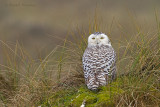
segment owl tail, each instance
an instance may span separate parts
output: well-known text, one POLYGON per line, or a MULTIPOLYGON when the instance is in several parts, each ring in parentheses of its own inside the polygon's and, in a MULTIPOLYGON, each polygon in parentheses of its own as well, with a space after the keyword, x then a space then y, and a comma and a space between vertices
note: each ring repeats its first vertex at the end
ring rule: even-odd
POLYGON ((97 91, 99 86, 100 85, 95 84, 90 87, 88 85, 88 89, 92 90, 93 91, 97 91))
POLYGON ((99 86, 99 83, 95 77, 96 76, 88 76, 87 80, 86 78, 86 82, 88 89, 89 89, 93 91, 97 91, 99 86))

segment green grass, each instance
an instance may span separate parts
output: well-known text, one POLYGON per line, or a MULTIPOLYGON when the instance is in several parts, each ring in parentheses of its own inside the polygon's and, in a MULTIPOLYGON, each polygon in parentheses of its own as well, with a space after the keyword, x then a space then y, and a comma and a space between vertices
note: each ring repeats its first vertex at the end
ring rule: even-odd
MULTIPOLYGON (((40 57, 37 59, 33 59, 23 47, 17 42, 14 47, 1 40, 0 42, 2 47, 3 55, 3 59, 4 63, 0 65, 0 106, 40 106, 40 105, 45 107, 48 106, 68 106, 79 107, 84 101, 86 104, 86 106, 115 106, 119 107, 126 106, 140 106, 144 107, 149 106, 155 107, 160 105, 160 54, 159 39, 157 39, 159 36, 159 26, 156 31, 152 33, 144 32, 138 26, 138 24, 133 23, 133 25, 136 25, 135 29, 135 35, 128 39, 124 37, 115 44, 112 42, 117 53, 117 79, 113 82, 106 86, 102 87, 99 92, 93 92, 87 89, 84 83, 82 64, 82 56, 85 49, 87 45, 87 36, 96 31, 104 31, 105 27, 104 29, 98 21, 98 19, 95 15, 95 20, 91 20, 87 28, 81 28, 77 27, 76 31, 70 32, 69 33, 64 40, 64 45, 56 47, 44 57, 40 57)), ((159 23, 158 18, 157 19, 157 23, 159 23)), ((124 30, 121 27, 120 30, 124 30)), ((122 26, 118 24, 118 26, 122 26)))

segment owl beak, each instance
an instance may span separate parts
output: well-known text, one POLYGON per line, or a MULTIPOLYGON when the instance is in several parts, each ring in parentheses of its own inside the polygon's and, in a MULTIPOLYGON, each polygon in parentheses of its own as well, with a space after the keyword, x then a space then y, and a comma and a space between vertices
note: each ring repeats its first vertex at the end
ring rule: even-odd
POLYGON ((97 41, 97 45, 101 42, 97 41))
POLYGON ((99 39, 97 38, 99 37, 96 37, 96 41, 97 45, 100 43, 99 39))

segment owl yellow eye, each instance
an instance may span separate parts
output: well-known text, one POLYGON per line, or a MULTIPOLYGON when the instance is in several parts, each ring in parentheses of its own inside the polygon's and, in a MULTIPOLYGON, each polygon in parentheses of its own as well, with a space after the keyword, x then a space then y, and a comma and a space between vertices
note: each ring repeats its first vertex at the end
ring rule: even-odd
POLYGON ((94 39, 96 38, 91 38, 94 39))
POLYGON ((102 39, 104 39, 104 37, 99 38, 102 39))

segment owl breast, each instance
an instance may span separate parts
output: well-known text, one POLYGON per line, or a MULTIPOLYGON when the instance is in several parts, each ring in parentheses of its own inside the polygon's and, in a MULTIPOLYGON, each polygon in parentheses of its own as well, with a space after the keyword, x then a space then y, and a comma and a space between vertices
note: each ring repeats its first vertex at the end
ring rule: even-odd
POLYGON ((98 88, 99 86, 103 86, 107 84, 109 81, 109 76, 113 77, 114 74, 115 76, 115 69, 116 71, 115 64, 115 60, 116 56, 114 50, 111 46, 105 45, 101 45, 103 46, 98 47, 100 46, 87 47, 87 48, 84 53, 83 58, 83 63, 84 75, 86 84, 89 89, 94 90, 98 88))

